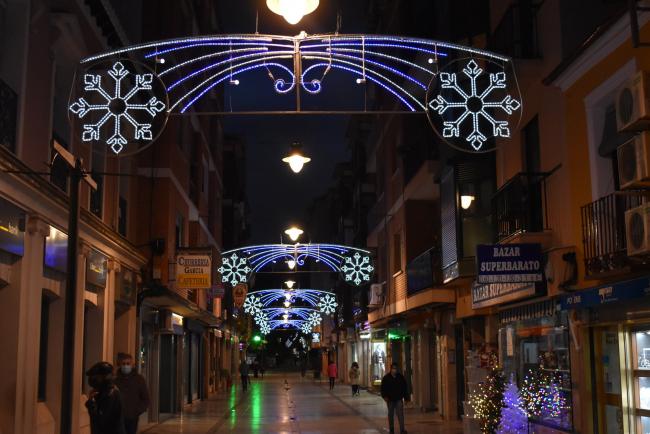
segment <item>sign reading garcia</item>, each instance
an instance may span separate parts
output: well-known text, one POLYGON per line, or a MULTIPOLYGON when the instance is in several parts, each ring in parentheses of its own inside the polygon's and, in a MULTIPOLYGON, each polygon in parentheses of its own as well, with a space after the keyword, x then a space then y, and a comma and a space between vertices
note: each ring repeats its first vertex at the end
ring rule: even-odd
POLYGON ((201 250, 194 250, 181 251, 177 252, 176 263, 176 287, 179 289, 206 289, 211 288, 212 284, 211 272, 212 266, 212 258, 211 251, 207 250, 201 250))
POLYGON ((541 282, 543 279, 541 244, 501 244, 499 245, 478 245, 476 258, 477 260, 477 283, 514 283, 541 282))

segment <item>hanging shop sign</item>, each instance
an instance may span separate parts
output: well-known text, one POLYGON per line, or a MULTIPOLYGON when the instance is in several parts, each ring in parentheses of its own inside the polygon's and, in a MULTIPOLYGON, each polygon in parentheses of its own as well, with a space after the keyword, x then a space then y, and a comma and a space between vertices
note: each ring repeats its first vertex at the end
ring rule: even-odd
POLYGON ((49 268, 56 270, 65 274, 67 270, 67 254, 68 238, 67 234, 50 225, 50 231, 49 235, 45 240, 44 265, 49 268))
POLYGON ((244 304, 246 298, 247 292, 247 288, 248 290, 247 284, 239 283, 233 289, 233 297, 234 303, 237 308, 241 308, 244 304))
POLYGON ((23 256, 24 252, 24 223, 25 215, 23 210, 0 198, 0 249, 15 255, 23 256))
POLYGON ((646 276, 641 278, 620 282, 609 285, 604 285, 581 291, 576 293, 565 295, 560 299, 560 305, 563 310, 592 307, 615 302, 637 299, 650 295, 650 276, 646 276))
POLYGON ((209 289, 212 285, 212 277, 211 273, 212 267, 212 256, 210 250, 193 250, 178 251, 176 258, 176 287, 179 289, 209 289))
POLYGON ((224 285, 220 284, 213 284, 211 288, 211 294, 213 298, 223 298, 225 294, 225 289, 224 285))
POLYGON ((487 307, 515 301, 530 297, 539 294, 536 283, 495 283, 481 284, 475 283, 472 287, 472 308, 475 309, 487 307))
POLYGON ((91 249, 86 258, 86 280, 87 284, 100 288, 104 288, 106 286, 106 282, 107 268, 106 270, 107 260, 106 256, 95 250, 91 249))
POLYGON ((124 269, 121 273, 121 281, 118 299, 123 302, 127 303, 131 305, 135 305, 136 299, 135 273, 128 269, 124 269))
POLYGON ((510 244, 488 245, 478 245, 476 250, 477 266, 477 282, 482 284, 495 283, 526 283, 543 281, 543 266, 541 244, 510 244))

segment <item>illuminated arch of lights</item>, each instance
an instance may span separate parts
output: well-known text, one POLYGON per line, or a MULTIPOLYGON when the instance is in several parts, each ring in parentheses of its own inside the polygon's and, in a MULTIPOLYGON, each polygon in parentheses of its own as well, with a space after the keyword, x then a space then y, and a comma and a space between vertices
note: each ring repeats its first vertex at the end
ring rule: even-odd
POLYGON ((269 307, 272 303, 287 301, 293 304, 298 301, 302 301, 309 306, 314 307, 318 306, 324 297, 328 297, 335 300, 335 294, 331 292, 313 289, 265 289, 251 292, 247 294, 244 304, 244 310, 246 313, 253 314, 264 307, 269 307))
POLYGON ((222 277, 222 282, 235 286, 239 283, 247 283, 251 275, 275 264, 286 262, 292 262, 294 267, 303 267, 307 258, 313 262, 322 264, 331 271, 341 273, 345 281, 358 286, 369 281, 374 269, 369 251, 353 247, 333 244, 268 244, 245 247, 223 252, 221 265, 218 270, 222 277))
MULTIPOLYGON (((296 36, 262 35, 257 34, 219 35, 173 39, 136 45, 88 57, 80 62, 89 72, 92 65, 105 64, 106 74, 80 74, 80 79, 85 81, 84 94, 77 97, 69 109, 83 121, 86 113, 101 109, 89 100, 89 96, 100 96, 103 103, 101 123, 89 121, 84 125, 82 140, 104 142, 118 154, 127 140, 123 128, 133 129, 137 139, 155 138, 150 126, 139 124, 131 117, 108 107, 112 101, 131 95, 135 88, 144 91, 151 90, 152 75, 126 69, 119 59, 128 58, 154 69, 155 78, 161 82, 166 95, 152 95, 149 103, 135 105, 124 112, 146 111, 152 117, 162 110, 167 114, 201 110, 200 100, 214 97, 212 90, 221 85, 239 85, 250 71, 264 71, 277 94, 303 93, 305 101, 325 88, 327 75, 335 71, 350 74, 358 85, 372 83, 395 99, 404 111, 426 112, 438 133, 450 143, 472 152, 485 151, 491 138, 510 136, 510 119, 514 112, 520 112, 521 99, 511 58, 488 51, 441 41, 397 36, 367 35, 308 35, 303 32, 296 36), (108 94, 101 80, 108 81, 114 77, 116 92, 108 94), (131 82, 131 88, 124 82, 120 89, 120 76, 129 74, 139 78, 131 82), (116 121, 108 125, 110 118, 116 121)), ((297 96, 295 111, 303 110, 297 96)))

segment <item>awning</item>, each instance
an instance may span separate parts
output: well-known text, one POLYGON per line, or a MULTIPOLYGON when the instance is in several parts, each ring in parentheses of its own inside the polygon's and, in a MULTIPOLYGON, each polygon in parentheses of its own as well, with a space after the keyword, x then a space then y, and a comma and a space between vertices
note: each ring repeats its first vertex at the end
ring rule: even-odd
POLYGON ((209 312, 202 309, 196 304, 186 299, 180 295, 164 286, 156 286, 144 290, 138 294, 138 307, 145 298, 148 303, 157 307, 167 309, 184 317, 199 321, 210 327, 217 327, 221 325, 221 320, 209 312))
POLYGON ((639 278, 603 285, 565 295, 560 300, 561 309, 565 310, 594 307, 615 302, 623 301, 641 298, 650 295, 650 276, 645 276, 639 278))

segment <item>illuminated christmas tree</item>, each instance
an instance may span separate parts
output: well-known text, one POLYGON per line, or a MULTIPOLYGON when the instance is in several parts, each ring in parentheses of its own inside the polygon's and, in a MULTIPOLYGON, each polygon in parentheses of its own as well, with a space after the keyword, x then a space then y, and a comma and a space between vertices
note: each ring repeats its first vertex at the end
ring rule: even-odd
POLYGON ((524 407, 523 399, 520 397, 519 390, 513 376, 511 376, 510 380, 504 391, 503 398, 503 402, 504 406, 501 411, 501 418, 497 434, 528 433, 528 415, 524 407))
POLYGON ((546 419, 551 418, 555 419, 563 416, 568 408, 566 400, 561 391, 561 374, 553 371, 545 371, 540 369, 534 371, 530 370, 524 379, 522 387, 521 395, 525 409, 531 417, 546 419))
POLYGON ((495 434, 498 427, 503 406, 504 386, 504 380, 502 374, 496 369, 492 369, 489 373, 485 382, 481 383, 478 388, 470 397, 470 403, 474 409, 476 416, 479 420, 482 433, 489 434, 495 434))

